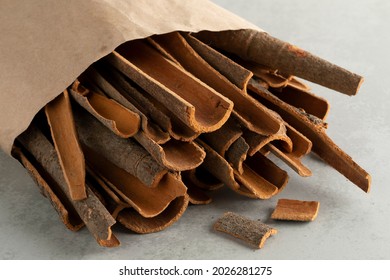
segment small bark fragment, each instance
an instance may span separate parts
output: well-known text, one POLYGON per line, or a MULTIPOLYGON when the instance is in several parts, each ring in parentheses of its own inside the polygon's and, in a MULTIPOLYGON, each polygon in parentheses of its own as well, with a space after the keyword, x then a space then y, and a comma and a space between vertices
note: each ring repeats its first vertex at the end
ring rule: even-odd
POLYGON ((277 233, 277 230, 265 224, 258 221, 248 219, 248 218, 238 214, 230 212, 226 212, 222 217, 220 217, 214 225, 214 229, 218 231, 226 233, 240 239, 244 241, 248 244, 254 247, 259 249, 263 247, 265 242, 268 237, 277 233))
POLYGON ((363 77, 360 76, 320 58, 306 51, 271 36, 265 32, 260 32, 252 30, 240 30, 236 31, 230 31, 214 32, 204 31, 197 34, 198 38, 214 47, 237 55, 242 59, 255 62, 273 69, 277 69, 287 75, 294 75, 348 95, 355 95, 359 89, 363 81, 363 77))
POLYGON ((271 216, 272 219, 280 220, 299 221, 313 221, 317 217, 319 209, 320 203, 317 201, 306 201, 286 199, 279 199, 276 207, 271 216))
POLYGON ((73 200, 81 200, 87 198, 85 183, 85 163, 83 154, 79 142, 73 118, 68 92, 64 90, 64 92, 48 104, 45 107, 45 112, 50 128, 53 141, 65 179, 69 189, 70 194, 73 200))

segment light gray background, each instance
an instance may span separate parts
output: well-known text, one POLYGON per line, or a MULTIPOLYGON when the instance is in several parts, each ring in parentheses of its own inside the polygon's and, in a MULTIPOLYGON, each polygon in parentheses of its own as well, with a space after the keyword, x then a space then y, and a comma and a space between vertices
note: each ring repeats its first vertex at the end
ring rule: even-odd
POLYGON ((120 227, 113 227, 122 247, 111 249, 99 247, 86 229, 74 233, 65 229, 48 201, 43 197, 19 163, 0 152, 0 259, 390 259, 390 187, 388 182, 390 150, 388 140, 390 136, 389 113, 390 103, 388 86, 390 57, 390 2, 385 0, 312 1, 304 0, 255 0, 247 1, 213 0, 218 4, 254 23, 278 38, 288 41, 335 63, 365 76, 366 80, 357 96, 349 97, 312 84, 314 92, 328 99, 331 105, 328 134, 348 153, 371 174, 373 179, 372 191, 367 195, 338 173, 314 156, 310 156, 304 162, 314 171, 311 178, 301 178, 290 171, 291 178, 287 188, 279 195, 267 201, 252 200, 239 196, 227 189, 215 194, 213 203, 206 206, 191 206, 177 223, 160 233, 141 235, 129 233, 120 227), (213 232, 212 223, 226 211, 234 211, 254 219, 260 219, 278 228, 278 234, 268 239, 263 249, 255 250, 232 238, 213 232), (314 222, 308 223, 275 222, 269 219, 270 213, 275 206, 278 198, 287 198, 307 200, 319 200, 321 205, 318 217, 314 222))

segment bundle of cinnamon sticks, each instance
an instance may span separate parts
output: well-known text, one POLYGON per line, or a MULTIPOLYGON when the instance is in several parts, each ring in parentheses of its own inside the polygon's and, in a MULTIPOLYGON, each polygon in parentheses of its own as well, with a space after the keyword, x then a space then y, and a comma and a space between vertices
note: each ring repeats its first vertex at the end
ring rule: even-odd
POLYGON ((288 173, 266 156, 273 153, 302 177, 312 176, 310 169, 300 159, 312 151, 367 193, 370 187, 370 176, 333 142, 326 134, 329 104, 326 100, 312 93, 299 77, 349 95, 356 94, 363 78, 296 47, 272 37, 267 33, 250 30, 188 33, 175 32, 127 42, 91 66, 65 91, 38 113, 28 129, 18 137, 13 149, 13 155, 24 165, 58 213, 62 222, 71 230, 77 230, 85 225, 100 245, 110 247, 120 245, 111 228, 117 221, 133 232, 148 233, 163 230, 179 219, 189 204, 205 204, 212 201, 207 192, 226 187, 241 195, 259 199, 267 199, 279 193, 288 183, 288 173))

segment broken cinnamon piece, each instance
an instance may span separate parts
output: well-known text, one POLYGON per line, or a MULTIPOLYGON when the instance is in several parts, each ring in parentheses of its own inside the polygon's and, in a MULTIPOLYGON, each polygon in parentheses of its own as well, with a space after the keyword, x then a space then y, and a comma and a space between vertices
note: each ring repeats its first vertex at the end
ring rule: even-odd
POLYGON ((208 190, 209 191, 213 191, 222 188, 225 184, 216 178, 205 169, 201 166, 195 169, 183 172, 182 173, 182 177, 189 181, 195 186, 200 189, 208 190))
POLYGON ((307 113, 317 117, 323 120, 325 120, 328 114, 330 105, 324 98, 319 97, 308 91, 303 90, 288 86, 284 88, 279 90, 270 90, 273 94, 285 102, 291 105, 304 110, 307 113))
POLYGON ((366 192, 370 191, 371 180, 371 176, 356 163, 352 159, 352 158, 339 148, 326 134, 323 127, 315 124, 306 116, 298 112, 296 108, 284 102, 271 93, 267 90, 260 87, 253 78, 249 83, 248 86, 257 96, 263 104, 280 114, 283 118, 285 120, 309 139, 313 144, 312 151, 319 155, 323 160, 342 174, 361 189, 366 192))
POLYGON ((187 193, 189 197, 189 201, 191 204, 198 205, 202 205, 211 203, 212 201, 211 197, 210 197, 201 189, 193 183, 193 181, 184 174, 183 173, 182 179, 187 188, 187 193))
POLYGON ((286 75, 294 75, 348 95, 355 95, 363 81, 363 77, 360 76, 316 56, 295 46, 273 37, 266 33, 253 30, 238 30, 236 31, 228 31, 216 32, 204 31, 197 34, 196 37, 214 47, 234 54, 245 60, 252 61, 268 67, 272 69, 277 69, 286 75))
POLYGON ((313 221, 317 216, 319 209, 320 203, 317 201, 306 201, 286 199, 279 199, 276 207, 271 216, 272 219, 280 220, 299 221, 313 221))
POLYGON ((135 82, 158 100, 182 121, 196 132, 209 132, 214 131, 221 127, 230 115, 233 105, 231 101, 183 70, 172 62, 168 60, 156 50, 145 43, 141 41, 133 41, 123 45, 107 57, 107 61, 135 82))
POLYGON ((157 216, 150 218, 146 218, 142 216, 137 212, 133 209, 125 209, 118 214, 117 221, 127 228, 137 233, 143 234, 157 232, 165 229, 170 226, 178 220, 183 214, 187 208, 189 201, 188 195, 184 195, 175 199, 169 205, 162 213, 157 216))
POLYGON ((205 83, 219 92, 234 103, 234 115, 239 118, 242 123, 251 130, 263 135, 270 135, 278 131, 280 127, 280 122, 274 118, 267 108, 256 102, 242 90, 238 88, 216 70, 191 48, 191 47, 179 33, 175 32, 155 37, 156 41, 179 62, 182 67, 205 83))
POLYGON ((124 202, 132 206, 141 216, 148 218, 157 216, 166 209, 173 200, 186 194, 186 186, 171 173, 167 173, 159 182, 157 186, 153 188, 149 188, 134 176, 117 166, 87 147, 83 147, 88 164, 95 173, 99 175, 106 184, 119 195, 124 202))
POLYGON ((75 209, 84 223, 100 245, 105 246, 118 246, 119 242, 112 233, 111 226, 115 224, 115 221, 107 210, 86 184, 87 198, 82 200, 72 200, 70 194, 69 190, 65 181, 55 149, 46 137, 32 124, 27 130, 18 137, 18 140, 24 147, 35 159, 50 176, 61 189, 75 209))
POLYGON ((243 67, 207 45, 199 40, 193 36, 189 34, 183 34, 183 36, 191 47, 209 64, 227 78, 232 83, 242 90, 246 89, 246 86, 249 80, 253 75, 253 73, 243 67))
POLYGON ((103 93, 116 101, 125 107, 132 111, 137 113, 141 119, 141 128, 144 133, 150 138, 157 143, 160 144, 166 143, 170 138, 169 134, 161 130, 161 128, 153 123, 149 121, 148 117, 140 110, 120 92, 111 84, 107 81, 105 76, 101 73, 97 71, 91 66, 84 74, 88 79, 92 86, 97 86, 103 93))
POLYGON ((50 128, 52 137, 64 178, 68 186, 70 195, 73 200, 81 200, 87 198, 85 183, 85 163, 83 154, 79 144, 72 113, 68 92, 65 90, 62 94, 45 106, 45 112, 50 128))
POLYGON ((288 180, 288 176, 287 172, 281 169, 266 157, 260 153, 257 153, 253 156, 247 158, 243 165, 243 172, 242 174, 235 172, 235 179, 247 189, 243 191, 237 191, 244 195, 261 199, 268 199, 281 191, 287 184, 288 180))
POLYGON ((230 147, 225 156, 226 159, 238 173, 242 174, 244 172, 243 169, 243 163, 247 157, 247 153, 249 149, 249 145, 245 142, 244 138, 240 137, 230 146, 230 147))
POLYGON ((241 215, 232 212, 228 212, 218 219, 214 225, 214 229, 218 231, 226 233, 242 240, 254 247, 259 249, 263 247, 265 242, 268 237, 277 233, 277 230, 259 221, 251 220, 241 215))
POLYGON ((125 170, 137 178, 146 185, 151 187, 155 187, 168 171, 161 165, 141 146, 134 140, 129 138, 127 139, 121 138, 114 134, 84 109, 75 107, 73 111, 80 141, 83 145, 99 153, 105 158, 109 160, 119 167, 125 170))
POLYGON ((14 145, 12 152, 12 156, 16 158, 25 168, 36 184, 40 189, 42 195, 49 199, 50 203, 51 203, 58 214, 63 224, 69 229, 73 231, 77 231, 84 226, 83 222, 72 205, 65 196, 58 190, 54 190, 54 184, 49 185, 46 179, 43 178, 43 170, 39 171, 37 166, 34 166, 31 159, 26 156, 24 151, 20 148, 14 145))
POLYGON ((222 182, 231 189, 236 190, 240 188, 239 184, 235 181, 234 176, 234 171, 227 161, 215 151, 208 145, 204 142, 199 139, 196 141, 204 148, 206 152, 206 156, 201 166, 216 178, 222 182))
POLYGON ((221 128, 214 132, 200 135, 202 139, 211 147, 218 153, 222 156, 224 156, 226 152, 229 148, 243 133, 239 124, 234 120, 231 116, 228 120, 221 128))
POLYGON ((83 87, 77 79, 73 84, 70 91, 73 97, 77 102, 81 106, 117 135, 123 138, 128 138, 133 136, 138 132, 140 125, 140 118, 138 114, 131 111, 115 101, 106 97, 89 90, 83 87))

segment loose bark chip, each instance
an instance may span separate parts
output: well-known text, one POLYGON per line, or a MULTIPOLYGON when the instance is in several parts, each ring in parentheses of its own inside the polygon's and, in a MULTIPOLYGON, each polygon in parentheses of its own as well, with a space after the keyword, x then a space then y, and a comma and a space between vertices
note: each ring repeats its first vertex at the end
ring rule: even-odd
POLYGON ((319 209, 320 203, 317 201, 306 201, 286 199, 279 199, 276 207, 271 216, 272 219, 280 220, 299 221, 313 221, 317 216, 319 209))
POLYGON ((238 214, 232 212, 228 212, 221 216, 214 225, 214 229, 218 231, 223 232, 245 241, 245 242, 254 247, 259 249, 263 247, 265 242, 268 237, 277 233, 277 230, 259 221, 252 220, 248 218, 238 214))

